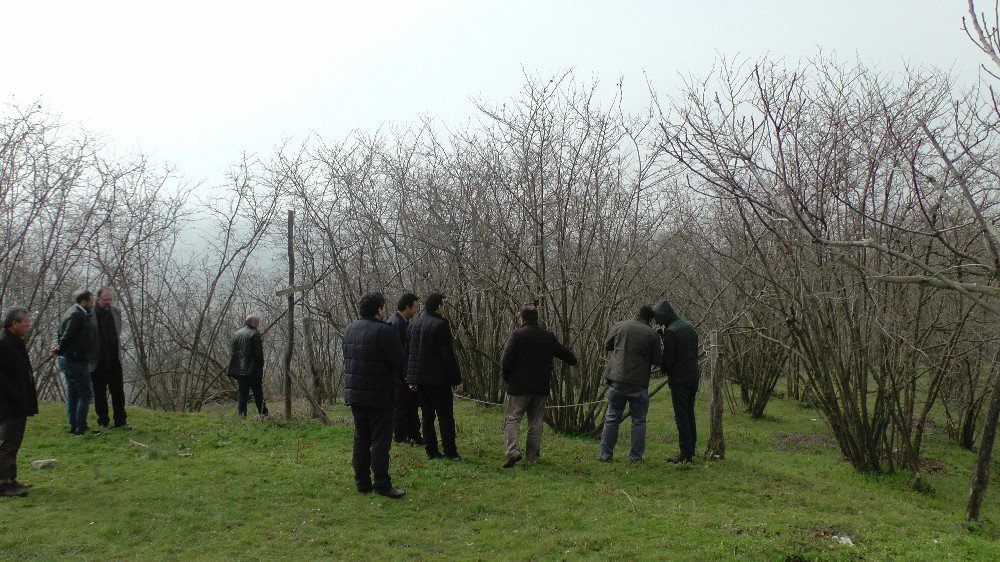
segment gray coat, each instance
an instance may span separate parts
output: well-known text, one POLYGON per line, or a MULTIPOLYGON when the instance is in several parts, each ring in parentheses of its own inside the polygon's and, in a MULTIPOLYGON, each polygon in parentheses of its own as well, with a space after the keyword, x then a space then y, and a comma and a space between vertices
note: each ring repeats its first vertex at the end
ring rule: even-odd
POLYGON ((245 325, 235 333, 231 348, 231 356, 226 375, 233 378, 241 377, 256 378, 263 378, 264 360, 262 338, 257 329, 251 328, 249 325, 245 325))
POLYGON ((630 319, 619 322, 612 327, 607 337, 605 346, 606 350, 611 352, 607 362, 604 376, 607 380, 639 386, 648 386, 652 366, 661 363, 661 346, 660 337, 648 324, 636 319, 630 319))

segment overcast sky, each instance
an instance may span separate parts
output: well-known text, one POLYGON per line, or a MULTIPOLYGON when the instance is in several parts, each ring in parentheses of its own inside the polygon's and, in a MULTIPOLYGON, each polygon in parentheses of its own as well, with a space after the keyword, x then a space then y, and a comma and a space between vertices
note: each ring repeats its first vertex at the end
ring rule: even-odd
POLYGON ((961 30, 967 0, 877 0, 446 1, 211 2, 67 1, 34 0, 5 4, 0 36, 4 54, 0 75, 0 102, 22 104, 40 99, 45 110, 110 138, 119 150, 140 149, 176 166, 191 180, 215 184, 243 152, 266 154, 278 142, 314 131, 337 138, 355 129, 370 131, 387 124, 409 125, 428 115, 444 126, 460 126, 476 115, 471 99, 502 101, 517 95, 527 73, 548 76, 573 68, 578 79, 612 85, 623 77, 626 102, 646 100, 647 80, 663 95, 677 92, 681 76, 706 74, 717 56, 757 58, 766 55, 793 63, 822 51, 846 60, 860 59, 888 70, 924 65, 952 71, 965 83, 976 79, 982 58, 961 30))

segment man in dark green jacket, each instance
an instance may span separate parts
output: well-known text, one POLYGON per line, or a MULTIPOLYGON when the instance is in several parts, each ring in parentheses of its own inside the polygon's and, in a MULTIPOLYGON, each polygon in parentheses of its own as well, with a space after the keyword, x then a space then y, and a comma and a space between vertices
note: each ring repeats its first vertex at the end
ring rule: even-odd
MULTIPOLYGON (((90 405, 93 398, 93 390, 90 369, 91 365, 96 362, 97 342, 97 329, 89 313, 95 301, 92 292, 88 290, 80 290, 74 296, 74 303, 63 315, 57 334, 57 343, 51 347, 51 352, 57 355, 57 365, 64 376, 67 390, 67 415, 71 435, 83 435, 89 431, 87 420, 90 405)), ((99 435, 100 431, 93 431, 92 434, 99 435)))
POLYGON ((698 358, 698 336, 692 324, 677 315, 668 301, 664 299, 656 303, 653 309, 657 323, 663 327, 663 349, 661 371, 666 375, 670 389, 678 434, 680 453, 668 459, 669 462, 678 463, 691 462, 695 452, 696 432, 694 409, 695 398, 698 390, 699 375, 698 358))
POLYGON ((3 319, 3 331, 0 335, 0 497, 26 496, 28 486, 17 481, 16 457, 24 436, 27 417, 38 414, 38 404, 30 359, 23 338, 29 326, 28 310, 19 306, 8 310, 3 319))
POLYGON ((652 366, 658 364, 661 358, 661 348, 660 339, 650 325, 654 315, 649 305, 640 307, 633 319, 621 321, 611 328, 604 347, 610 352, 604 376, 608 384, 608 400, 598 460, 610 463, 618 436, 619 426, 626 404, 631 408, 631 446, 628 459, 633 462, 642 461, 645 449, 646 429, 646 418, 649 402, 648 387, 652 366))

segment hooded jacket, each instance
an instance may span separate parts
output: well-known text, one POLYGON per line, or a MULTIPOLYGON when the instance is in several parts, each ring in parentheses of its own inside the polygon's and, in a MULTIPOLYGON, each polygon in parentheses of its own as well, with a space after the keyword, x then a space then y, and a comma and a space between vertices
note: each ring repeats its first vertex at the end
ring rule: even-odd
POLYGON ((667 376, 668 384, 673 385, 697 382, 700 377, 698 362, 698 335, 691 323, 677 315, 668 301, 664 299, 654 305, 653 310, 657 323, 665 327, 663 334, 663 351, 661 365, 661 371, 667 376))

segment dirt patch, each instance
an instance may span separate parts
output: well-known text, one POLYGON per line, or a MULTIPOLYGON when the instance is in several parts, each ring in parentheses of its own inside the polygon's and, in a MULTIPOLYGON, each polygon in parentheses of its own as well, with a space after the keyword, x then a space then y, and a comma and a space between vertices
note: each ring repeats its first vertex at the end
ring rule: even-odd
POLYGON ((827 449, 833 446, 832 438, 828 435, 811 433, 800 433, 778 432, 771 438, 772 445, 775 449, 783 451, 798 451, 827 449))

